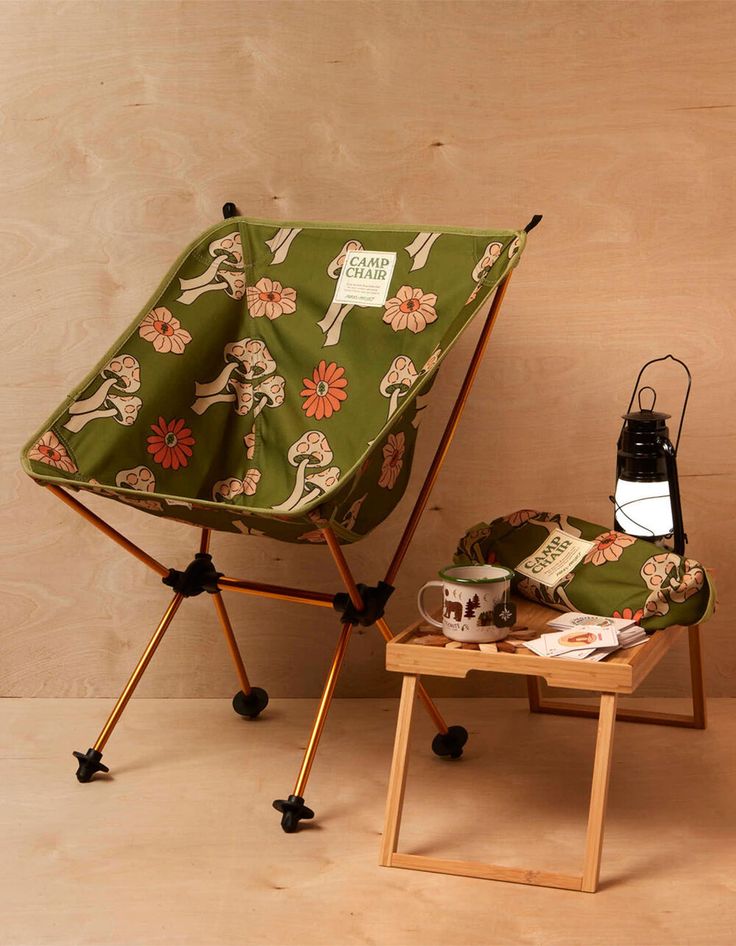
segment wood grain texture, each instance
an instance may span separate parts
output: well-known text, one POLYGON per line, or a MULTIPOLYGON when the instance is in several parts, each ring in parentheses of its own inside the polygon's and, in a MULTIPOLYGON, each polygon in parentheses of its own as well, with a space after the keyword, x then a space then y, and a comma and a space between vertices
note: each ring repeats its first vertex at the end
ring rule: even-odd
POLYGON ((392 857, 397 850, 408 770, 407 759, 418 677, 406 673, 403 678, 402 689, 394 742, 394 748, 387 790, 386 807, 379 859, 380 865, 388 867, 392 866, 392 857))
MULTIPOLYGON (((537 211, 545 214, 510 290, 475 390, 387 614, 394 630, 413 619, 415 589, 448 559, 467 525, 526 506, 567 512, 608 523, 618 421, 640 364, 670 350, 691 364, 695 384, 679 462, 691 553, 718 569, 721 613, 703 630, 707 684, 711 694, 736 694, 736 655, 728 618, 736 603, 729 572, 736 558, 728 527, 736 518, 734 264, 735 4, 713 2, 561 3, 277 3, 4 3, 0 4, 0 114, 2 118, 0 260, 3 396, 0 403, 4 615, 0 653, 0 693, 16 696, 112 696, 121 688, 166 601, 157 579, 22 475, 16 458, 21 445, 133 317, 184 244, 215 219, 227 199, 252 216, 517 227, 537 211)), ((276 695, 316 695, 339 628, 327 611, 236 597, 230 611, 252 680, 276 695)), ((186 604, 141 685, 140 695, 225 696, 237 685, 208 601, 186 604)), ((337 590, 327 552, 232 536, 214 537, 217 567, 235 576, 337 590)), ((186 564, 197 542, 191 530, 97 500, 93 507, 166 565, 186 564)), ((355 635, 338 695, 397 693, 397 681, 383 671, 382 638, 370 630, 355 635)), ((468 335, 450 357, 424 421, 413 481, 416 489, 473 348, 468 335)), ((389 522, 346 554, 359 580, 378 579, 411 505, 408 495, 389 522)), ((686 648, 680 645, 640 692, 687 694, 686 648)), ((479 678, 463 693, 520 693, 519 684, 479 678)), ((674 407, 679 393, 675 380, 662 379, 659 404, 674 407)), ((435 690, 459 692, 451 680, 435 690)))
POLYGON ((612 760, 617 698, 615 694, 601 694, 591 792, 582 879, 582 891, 592 893, 597 890, 599 881, 604 829, 612 760))
MULTIPOLYGON (((570 660, 540 656, 522 647, 514 653, 500 652, 483 652, 471 649, 427 646, 417 642, 415 635, 418 629, 428 625, 421 619, 396 636, 386 649, 387 670, 408 674, 464 678, 472 671, 541 677, 552 687, 581 691, 631 694, 636 692, 652 671, 666 657, 685 629, 678 626, 654 632, 644 644, 617 651, 603 661, 570 660)), ((559 613, 550 608, 522 599, 516 599, 518 623, 538 635, 549 631, 547 622, 559 613)), ((539 691, 532 688, 530 710, 535 707, 539 691)))
POLYGON ((523 868, 512 868, 480 862, 435 858, 399 853, 392 854, 389 866, 471 878, 554 888, 576 891, 581 891, 581 876, 523 868))
MULTIPOLYGON (((733 946, 736 911, 733 889, 736 872, 736 707, 733 700, 712 700, 712 726, 704 732, 622 725, 616 731, 615 768, 610 789, 601 887, 595 896, 378 867, 377 857, 397 710, 396 700, 336 700, 307 798, 318 819, 295 836, 282 833, 270 800, 288 792, 315 702, 276 699, 256 725, 233 716, 228 700, 135 700, 106 752, 112 775, 85 786, 75 782, 70 748, 84 741, 111 704, 104 700, 0 700, 0 838, 0 939, 4 946, 425 946, 534 946, 733 946)), ((589 720, 531 716, 523 700, 457 699, 442 704, 450 719, 467 724, 472 734, 461 763, 443 763, 428 751, 433 729, 417 706, 400 850, 433 859, 474 859, 576 874, 580 870, 596 725, 589 720)), ((659 710, 687 710, 685 700, 655 700, 659 710)))

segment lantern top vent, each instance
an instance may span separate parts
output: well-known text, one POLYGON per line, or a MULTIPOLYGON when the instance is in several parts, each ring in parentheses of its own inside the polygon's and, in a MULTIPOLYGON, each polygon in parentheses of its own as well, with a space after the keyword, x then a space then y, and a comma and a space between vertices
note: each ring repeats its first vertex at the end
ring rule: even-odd
POLYGON ((666 421, 671 418, 671 414, 655 411, 654 409, 657 397, 656 391, 650 386, 645 386, 637 391, 638 410, 634 411, 630 411, 631 403, 629 406, 629 411, 621 417, 625 420, 633 422, 658 429, 666 428, 666 421), (645 407, 643 403, 642 396, 647 392, 651 392, 651 406, 645 407))

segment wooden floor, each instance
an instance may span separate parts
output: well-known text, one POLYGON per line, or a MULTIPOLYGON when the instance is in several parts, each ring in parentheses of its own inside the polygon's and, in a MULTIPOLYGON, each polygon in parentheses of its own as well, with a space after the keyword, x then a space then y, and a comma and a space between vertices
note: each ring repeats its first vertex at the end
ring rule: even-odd
MULTIPOLYGON (((733 946, 736 931, 736 700, 711 701, 709 730, 702 732, 621 724, 617 728, 600 893, 588 895, 377 867, 383 808, 397 702, 368 700, 336 702, 306 797, 320 820, 297 835, 282 834, 271 801, 290 792, 313 707, 312 701, 277 701, 257 723, 236 718, 224 700, 134 700, 105 754, 114 776, 86 786, 76 783, 71 750, 88 748, 110 703, 102 700, 7 700, 0 702, 0 939, 1 946, 195 946, 403 944, 525 944, 552 946, 733 946)), ((430 726, 419 712, 413 739, 402 846, 408 852, 579 871, 595 724, 589 720, 528 715, 521 700, 445 700, 448 719, 472 730, 464 760, 446 763, 429 755, 430 726)))

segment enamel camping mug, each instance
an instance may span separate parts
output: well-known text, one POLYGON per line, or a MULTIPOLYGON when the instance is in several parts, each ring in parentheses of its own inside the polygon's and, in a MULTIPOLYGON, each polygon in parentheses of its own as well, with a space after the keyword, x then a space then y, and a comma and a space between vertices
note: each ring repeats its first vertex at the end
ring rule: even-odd
POLYGON ((445 636, 453 640, 470 643, 487 643, 502 639, 508 634, 508 628, 514 621, 515 609, 509 605, 510 585, 514 572, 502 566, 477 564, 465 566, 448 566, 439 572, 440 580, 429 581, 419 591, 417 601, 419 610, 425 620, 436 627, 441 628, 445 636), (424 592, 431 587, 442 588, 442 621, 438 621, 425 610, 423 603, 424 592))

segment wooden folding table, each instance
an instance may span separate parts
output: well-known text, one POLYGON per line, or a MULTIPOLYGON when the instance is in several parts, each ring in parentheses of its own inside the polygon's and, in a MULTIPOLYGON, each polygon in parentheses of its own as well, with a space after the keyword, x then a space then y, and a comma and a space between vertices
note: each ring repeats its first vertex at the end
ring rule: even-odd
MULTIPOLYGON (((626 650, 621 650, 598 662, 537 656, 525 648, 513 653, 421 645, 416 642, 423 634, 421 620, 401 633, 387 645, 386 668, 404 674, 389 786, 380 861, 382 865, 595 893, 598 885, 615 720, 705 729, 706 719, 699 627, 673 627, 655 632, 646 642, 626 650), (597 733, 587 831, 582 873, 573 875, 416 855, 397 852, 406 778, 409 736, 420 674, 463 678, 472 670, 525 675, 531 712, 598 717, 597 733), (685 715, 639 710, 617 711, 618 694, 633 694, 686 629, 689 639, 693 703, 693 713, 685 715), (552 686, 600 693, 599 709, 564 701, 542 699, 540 677, 552 686)), ((550 631, 547 622, 560 613, 528 601, 517 600, 518 624, 541 633, 550 631)))

